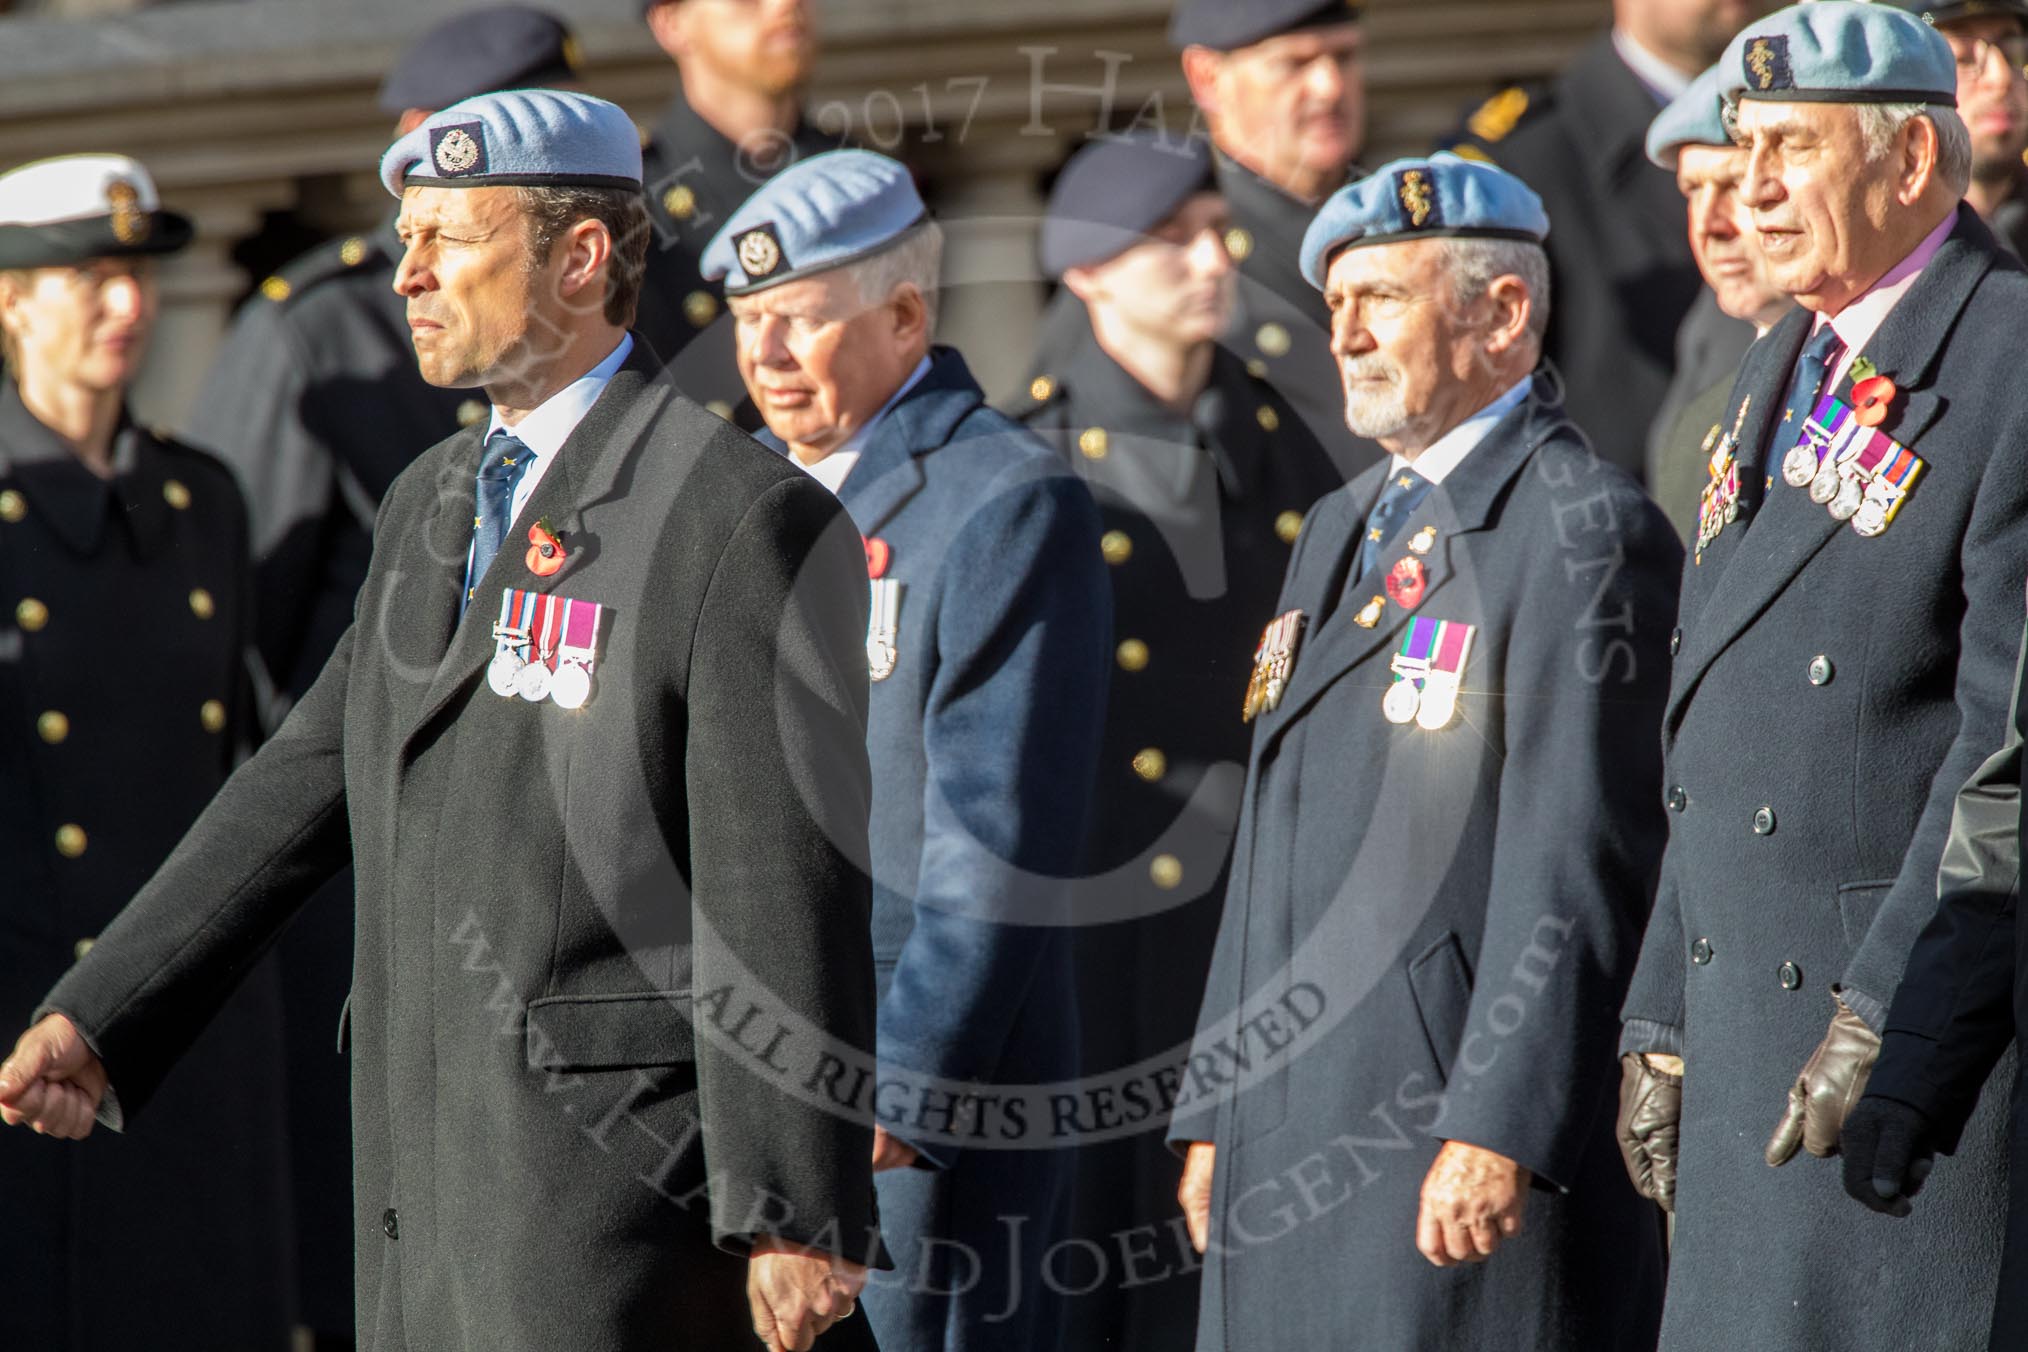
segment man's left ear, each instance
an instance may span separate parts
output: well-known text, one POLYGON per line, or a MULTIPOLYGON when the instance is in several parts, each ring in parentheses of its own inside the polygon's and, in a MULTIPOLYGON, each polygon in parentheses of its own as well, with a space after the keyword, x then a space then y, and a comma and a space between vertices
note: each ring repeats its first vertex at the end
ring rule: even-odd
POLYGON ((1905 139, 1902 150, 1902 181, 1898 196, 1903 206, 1914 205, 1936 180, 1940 168, 1941 132, 1930 114, 1924 113, 1909 119, 1904 128, 1905 139))
POLYGON ((614 253, 612 235, 602 222, 587 219, 575 224, 566 239, 567 256, 559 282, 562 295, 567 299, 574 299, 586 288, 595 284, 599 287, 598 303, 603 304, 603 270, 612 263, 614 253))
POLYGON ((905 283, 899 288, 890 304, 893 310, 896 337, 905 339, 928 338, 929 312, 925 298, 916 286, 905 283))
POLYGON ((1519 276, 1508 274, 1494 279, 1488 289, 1487 296, 1494 308, 1494 323, 1486 337, 1488 355, 1504 355, 1526 336, 1533 307, 1529 289, 1519 276))

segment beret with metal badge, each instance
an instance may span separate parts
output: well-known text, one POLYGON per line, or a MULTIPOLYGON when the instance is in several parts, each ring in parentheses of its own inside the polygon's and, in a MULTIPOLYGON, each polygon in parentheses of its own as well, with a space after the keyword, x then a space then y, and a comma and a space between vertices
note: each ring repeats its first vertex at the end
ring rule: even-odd
POLYGON ((512 90, 484 94, 443 108, 389 147, 380 161, 380 181, 397 198, 406 187, 575 186, 639 189, 643 178, 639 133, 628 115, 615 104, 586 94, 559 90, 512 90))
POLYGON ((840 149, 804 158, 770 179, 729 216, 702 254, 700 272, 706 280, 724 279, 727 296, 748 294, 856 261, 883 251, 928 215, 907 168, 891 158, 861 149, 840 149))
POLYGON ((1920 103, 1956 107, 1956 64, 1948 42, 1930 24, 1893 5, 1847 0, 1818 0, 1785 8, 1741 30, 1718 62, 1724 74, 1721 92, 1728 100, 1851 103, 1920 103))
POLYGON ((0 175, 0 268, 25 268, 78 264, 95 258, 167 254, 184 248, 194 234, 188 218, 162 209, 155 184, 145 168, 129 157, 110 154, 80 154, 34 161, 0 175))
POLYGON ((1340 250, 1428 238, 1494 238, 1542 244, 1551 226, 1540 198, 1517 177, 1493 165, 1440 151, 1426 158, 1400 158, 1336 192, 1319 211, 1304 235, 1299 256, 1302 276, 1321 291, 1331 262, 1340 250))

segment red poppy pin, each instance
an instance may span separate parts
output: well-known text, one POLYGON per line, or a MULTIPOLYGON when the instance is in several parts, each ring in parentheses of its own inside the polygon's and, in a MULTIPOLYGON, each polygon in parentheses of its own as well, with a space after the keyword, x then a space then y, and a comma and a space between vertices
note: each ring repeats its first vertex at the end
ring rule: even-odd
POLYGON ((863 541, 869 579, 877 580, 883 577, 891 561, 891 548, 886 540, 876 537, 866 537, 863 541))
POLYGON ((1395 564, 1385 580, 1385 589, 1389 597, 1405 609, 1414 609, 1422 599, 1426 586, 1426 571, 1420 559, 1411 556, 1402 558, 1395 564))
POLYGON ((1892 379, 1881 374, 1868 358, 1861 354, 1851 365, 1850 373, 1854 382, 1851 393, 1854 420, 1862 426, 1877 427, 1885 421, 1899 392, 1892 379))
POLYGON ((525 556, 527 568, 538 577, 549 577, 561 570, 567 558, 560 536, 549 528, 545 521, 539 521, 530 527, 528 534, 531 546, 525 556))

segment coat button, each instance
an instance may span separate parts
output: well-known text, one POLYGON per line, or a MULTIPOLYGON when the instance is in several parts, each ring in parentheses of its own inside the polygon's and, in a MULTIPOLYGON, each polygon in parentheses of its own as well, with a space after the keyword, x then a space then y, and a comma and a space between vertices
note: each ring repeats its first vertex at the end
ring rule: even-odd
POLYGON ((1699 937, 1693 944, 1691 948, 1691 961, 1698 965, 1706 965, 1711 961, 1713 954, 1712 946, 1707 939, 1699 937))
POLYGON ((77 940, 74 946, 74 959, 80 961, 86 957, 95 945, 95 938, 87 937, 77 940))
POLYGON ((207 733, 219 733, 225 728, 227 721, 227 711, 223 702, 213 699, 204 702, 200 709, 200 724, 207 733))
POLYGON ((1105 429, 1098 427, 1089 427, 1080 434, 1078 444, 1080 451, 1086 458, 1094 460, 1104 459, 1109 449, 1109 438, 1105 429))
POLYGON ((1129 672, 1139 672, 1146 668, 1150 659, 1150 652, 1146 643, 1138 639, 1130 638, 1120 643, 1116 650, 1116 659, 1120 667, 1129 672))
POLYGON ((1799 967, 1794 962, 1784 962, 1778 970, 1778 979, 1783 989, 1790 991, 1798 990, 1802 983, 1802 974, 1799 967))
POLYGON ((73 859, 79 858, 86 850, 89 838, 83 828, 73 823, 67 823, 59 827, 55 835, 55 846, 59 854, 66 858, 73 859))
POLYGON ((1755 834, 1765 836, 1773 834, 1776 828, 1776 817, 1771 807, 1763 806, 1754 813, 1752 820, 1752 828, 1755 834))
POLYGON ((697 204, 695 191, 688 186, 679 184, 668 189, 663 195, 662 202, 664 209, 672 218, 680 221, 688 219, 695 214, 697 204))
POLYGON ((397 1209, 389 1208, 384 1211, 381 1219, 383 1232, 389 1240, 398 1240, 399 1236, 398 1216, 397 1209))
POLYGON ((699 289, 688 294, 683 301, 683 311, 687 321, 697 328, 702 328, 711 323, 718 311, 718 302, 712 294, 699 289))
POLYGON ((1290 351, 1292 344, 1291 336, 1286 328, 1279 323, 1269 322, 1260 326, 1255 335, 1256 345, 1263 355, 1270 358, 1280 358, 1290 351))
POLYGON ((1032 399, 1037 402, 1045 402, 1050 399, 1055 389, 1055 383, 1053 378, 1047 375, 1040 375, 1033 379, 1029 387, 1029 392, 1032 399))
POLYGON ((1812 660, 1808 668, 1808 679, 1813 686, 1824 686, 1830 684, 1835 674, 1834 665, 1827 656, 1819 655, 1812 660))
POLYGON ((1672 657, 1680 653, 1682 638, 1682 632, 1680 628, 1676 628, 1672 632, 1669 642, 1669 650, 1672 657))
POLYGON ((1235 227, 1227 230, 1224 241, 1228 253, 1235 262, 1244 262, 1250 255, 1253 248, 1253 239, 1250 233, 1243 228, 1235 227))
POLYGON ((45 712, 38 717, 36 726, 38 734, 45 743, 52 745, 60 744, 68 737, 70 730, 70 723, 66 715, 59 711, 50 710, 45 712))
POLYGON ((165 501, 174 509, 179 511, 189 509, 193 498, 186 485, 175 479, 167 479, 163 485, 162 491, 165 501))
POLYGON ((1276 517, 1274 528, 1277 538, 1286 544, 1293 544, 1299 536, 1304 518, 1302 513, 1294 510, 1285 510, 1276 517))
POLYGON ((1688 801, 1687 794, 1681 786, 1675 786, 1670 789, 1666 800, 1668 808, 1672 811, 1680 813, 1686 810, 1688 801))
POLYGON ((461 427, 470 427, 487 420, 489 415, 489 405, 479 399, 467 399, 459 405, 456 416, 461 427))
POLYGON ((1114 530, 1105 533, 1100 541, 1102 555, 1107 563, 1114 566, 1124 565, 1132 556, 1134 548, 1131 536, 1126 531, 1114 530))
POLYGON ((38 632, 46 626, 49 618, 49 611, 46 605, 37 598, 30 597, 22 600, 15 609, 16 622, 20 629, 26 632, 38 632))
POLYGON ((1257 409, 1256 418, 1258 423, 1262 430, 1272 433, 1278 431, 1280 424, 1279 415, 1276 409, 1270 405, 1262 405, 1257 409))
POLYGON ((215 600, 207 590, 200 588, 191 591, 188 600, 192 612, 199 620, 209 620, 216 612, 215 600))
POLYGON ((0 520, 9 523, 17 523, 25 518, 27 509, 25 499, 22 494, 14 489, 0 491, 0 520))
POLYGON ((1181 862, 1172 854, 1160 854, 1151 861, 1149 870, 1151 879, 1155 886, 1164 890, 1172 890, 1181 884, 1183 877, 1183 868, 1181 862))

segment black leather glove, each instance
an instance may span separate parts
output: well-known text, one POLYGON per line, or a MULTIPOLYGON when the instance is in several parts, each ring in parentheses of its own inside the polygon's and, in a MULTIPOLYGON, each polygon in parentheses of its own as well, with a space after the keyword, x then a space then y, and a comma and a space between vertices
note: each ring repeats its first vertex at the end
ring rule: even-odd
POLYGON ((1623 1159, 1636 1191, 1673 1215, 1681 1108, 1682 1076, 1654 1069, 1639 1052, 1624 1054, 1617 1133, 1623 1159))
POLYGON ((1799 1145, 1821 1159, 1836 1154, 1845 1117, 1862 1094, 1881 1047, 1880 1038, 1840 1000, 1828 1031, 1789 1091, 1788 1105, 1766 1147, 1765 1158, 1769 1166, 1779 1167, 1793 1157, 1799 1145))
POLYGON ((1850 1196, 1873 1211, 1904 1218, 1911 1213, 1911 1200, 1920 1190, 1935 1164, 1935 1150, 1927 1144, 1929 1123, 1919 1110, 1891 1099, 1864 1096, 1852 1110, 1846 1121, 1841 1142, 1844 1188, 1850 1196))

